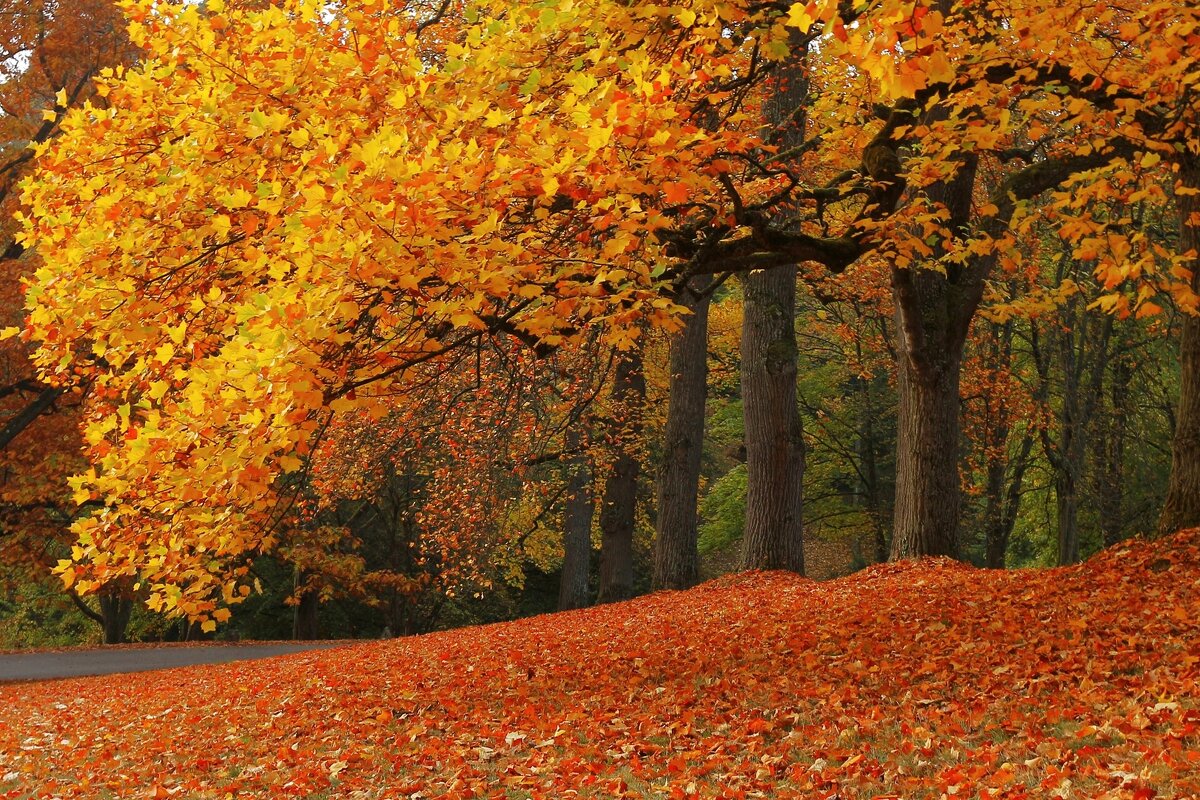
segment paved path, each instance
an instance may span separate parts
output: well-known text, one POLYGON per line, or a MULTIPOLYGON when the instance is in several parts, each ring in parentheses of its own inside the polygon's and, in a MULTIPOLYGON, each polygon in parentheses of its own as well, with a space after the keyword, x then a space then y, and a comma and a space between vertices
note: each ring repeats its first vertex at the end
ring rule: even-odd
POLYGON ((303 643, 282 643, 134 648, 94 649, 70 651, 0 654, 0 682, 37 680, 146 671, 204 664, 212 664, 257 659, 309 650, 340 646, 335 642, 307 642, 303 643))

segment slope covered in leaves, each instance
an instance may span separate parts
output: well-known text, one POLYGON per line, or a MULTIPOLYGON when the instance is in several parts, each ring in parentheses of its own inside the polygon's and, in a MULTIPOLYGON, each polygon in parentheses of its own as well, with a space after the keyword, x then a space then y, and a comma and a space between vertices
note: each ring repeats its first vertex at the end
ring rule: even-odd
POLYGON ((785 574, 754 574, 616 605, 492 626, 254 663, 119 677, 0 687, 0 797, 684 797, 1033 797, 1200 797, 1200 622, 1200 538, 1194 531, 1157 544, 1129 543, 1076 568, 1031 572, 987 572, 939 561, 880 566, 839 581, 819 584, 785 574))

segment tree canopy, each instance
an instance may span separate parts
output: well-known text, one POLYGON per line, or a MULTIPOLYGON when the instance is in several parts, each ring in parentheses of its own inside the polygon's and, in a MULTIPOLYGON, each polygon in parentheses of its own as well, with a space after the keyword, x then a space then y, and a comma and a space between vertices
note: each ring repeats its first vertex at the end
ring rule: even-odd
POLYGON ((353 411, 381 417, 403 401, 422 365, 493 334, 510 335, 538 351, 565 346, 596 326, 613 347, 630 349, 646 326, 678 327, 677 291, 694 276, 813 262, 836 274, 872 253, 887 260, 898 304, 924 303, 919 273, 941 275, 956 299, 939 328, 900 315, 902 341, 919 369, 927 347, 963 341, 993 277, 1021 266, 1020 240, 1046 221, 1112 292, 1098 302, 1117 313, 1153 313, 1162 291, 1194 312, 1190 254, 1127 221, 1115 227, 1111 201, 1187 199, 1196 193, 1197 136, 1200 12, 1182 0, 1143 2, 1134 7, 982 2, 695 2, 661 6, 598 0, 408 4, 363 0, 335 8, 316 2, 176 4, 144 0, 127 3, 131 39, 144 49, 136 68, 104 70, 95 90, 104 101, 66 114, 60 138, 38 145, 39 171, 25 186, 24 239, 43 261, 29 287, 28 336, 47 380, 91 383, 84 435, 93 467, 71 481, 77 498, 102 507, 74 525, 80 542, 62 574, 85 589, 120 575, 140 580, 156 607, 219 620, 246 589, 246 555, 270 547, 290 503, 285 476, 306 470, 333 416, 353 411), (803 115, 762 123, 782 62, 804 48, 815 91, 803 115), (787 148, 781 131, 799 118, 810 129, 801 146, 787 148))

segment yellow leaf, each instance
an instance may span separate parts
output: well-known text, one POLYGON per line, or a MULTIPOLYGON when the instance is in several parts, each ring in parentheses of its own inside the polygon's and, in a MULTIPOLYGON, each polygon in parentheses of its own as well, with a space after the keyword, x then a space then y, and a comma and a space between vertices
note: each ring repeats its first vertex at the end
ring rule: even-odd
POLYGON ((306 200, 317 202, 323 202, 326 198, 326 191, 324 187, 318 184, 310 184, 303 188, 302 193, 306 200))
POLYGON ((253 201, 254 197, 250 192, 242 188, 238 188, 229 194, 224 201, 225 206, 233 209, 246 207, 253 201))
POLYGON ((795 3, 790 7, 788 15, 787 25, 799 28, 804 31, 808 31, 816 21, 816 10, 813 4, 809 3, 795 3))

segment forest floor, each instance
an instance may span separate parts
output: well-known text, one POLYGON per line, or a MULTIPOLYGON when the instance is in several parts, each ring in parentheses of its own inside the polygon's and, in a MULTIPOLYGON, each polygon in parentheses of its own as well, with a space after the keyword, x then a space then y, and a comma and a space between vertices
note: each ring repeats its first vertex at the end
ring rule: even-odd
POLYGON ((686 592, 654 594, 631 602, 477 628, 247 662, 146 673, 135 682, 103 677, 0 686, 0 798, 84 797, 531 798, 1069 798, 1200 798, 1200 536, 1194 530, 1162 542, 1122 544, 1075 568, 986 572, 944 560, 884 565, 821 584, 783 573, 733 575, 686 592))

